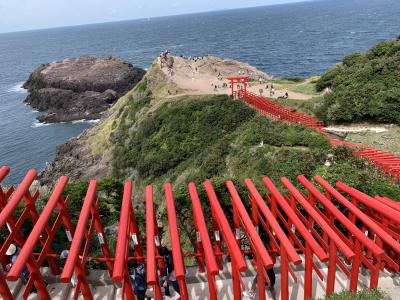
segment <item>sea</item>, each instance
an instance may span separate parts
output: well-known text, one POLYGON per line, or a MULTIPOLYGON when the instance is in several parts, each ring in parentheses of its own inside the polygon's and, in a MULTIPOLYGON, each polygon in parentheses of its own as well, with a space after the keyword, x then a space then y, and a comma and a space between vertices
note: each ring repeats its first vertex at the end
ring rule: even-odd
POLYGON ((82 121, 52 125, 37 123, 36 118, 39 113, 23 103, 28 93, 21 87, 32 71, 41 64, 70 57, 85 55, 101 56, 108 55, 119 56, 137 66, 147 68, 162 50, 169 50, 176 54, 195 56, 211 55, 239 60, 251 64, 276 77, 289 76, 308 76, 321 74, 354 51, 364 51, 380 41, 400 36, 400 0, 321 0, 289 4, 176 16, 50 29, 0 34, 0 165, 10 165, 11 171, 4 184, 18 184, 30 167, 40 171, 54 159, 57 145, 77 135, 95 123, 82 121))

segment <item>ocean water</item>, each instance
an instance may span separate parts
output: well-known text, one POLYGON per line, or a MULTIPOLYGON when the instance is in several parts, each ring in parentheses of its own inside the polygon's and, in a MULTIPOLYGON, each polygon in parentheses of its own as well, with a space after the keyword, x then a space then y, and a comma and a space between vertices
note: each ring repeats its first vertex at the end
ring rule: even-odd
POLYGON ((35 118, 39 114, 23 103, 27 93, 20 87, 32 70, 40 64, 69 57, 84 55, 116 55, 146 69, 160 52, 167 49, 175 53, 195 56, 208 54, 244 61, 261 69, 274 76, 306 76, 320 74, 352 52, 366 50, 379 41, 400 35, 400 0, 322 0, 307 2, 200 14, 148 19, 102 24, 14 33, 0 34, 0 165, 8 164, 12 171, 5 183, 10 184, 18 183, 29 168, 41 169, 54 159, 56 145, 78 134, 93 124, 84 122, 46 125, 36 123, 35 118))

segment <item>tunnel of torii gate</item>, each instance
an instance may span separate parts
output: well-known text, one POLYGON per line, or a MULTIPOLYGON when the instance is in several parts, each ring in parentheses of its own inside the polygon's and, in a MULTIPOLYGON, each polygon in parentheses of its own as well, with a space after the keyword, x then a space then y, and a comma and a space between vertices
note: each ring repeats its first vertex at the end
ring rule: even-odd
MULTIPOLYGON (((163 298, 159 280, 163 269, 163 261, 157 251, 163 242, 159 233, 155 197, 165 202, 169 226, 164 230, 169 233, 175 273, 180 287, 182 299, 217 299, 220 291, 217 282, 222 271, 230 272, 232 293, 228 299, 242 299, 242 292, 245 288, 243 277, 249 269, 257 270, 259 299, 266 299, 265 283, 270 284, 265 270, 273 267, 278 275, 279 299, 290 299, 290 286, 304 285, 304 293, 296 299, 308 299, 313 296, 317 276, 324 286, 327 296, 339 288, 335 284, 338 272, 347 277, 349 290, 355 291, 358 287, 360 268, 367 269, 370 288, 377 288, 381 271, 398 272, 400 259, 400 204, 386 197, 367 195, 341 182, 332 185, 319 176, 315 176, 314 181, 301 175, 293 182, 284 177, 278 182, 273 182, 269 177, 248 179, 238 182, 227 181, 222 190, 217 190, 208 179, 201 185, 189 184, 187 188, 194 228, 195 249, 189 253, 182 250, 172 184, 166 183, 159 196, 151 184, 142 191, 145 207, 145 232, 139 232, 133 200, 133 183, 126 180, 122 199, 116 246, 111 251, 98 209, 97 181, 90 181, 79 215, 72 218, 69 207, 70 198, 63 193, 69 178, 63 175, 58 181, 43 208, 39 210, 35 205, 40 193, 31 186, 36 176, 36 170, 30 170, 17 187, 0 188, 0 229, 7 232, 0 250, 0 261, 3 269, 0 273, 0 293, 3 299, 14 299, 9 285, 20 279, 22 273, 27 267, 29 275, 21 293, 25 300, 35 291, 40 299, 52 299, 42 272, 43 267, 48 266, 52 274, 64 285, 69 285, 73 277, 77 284, 72 290, 75 300, 79 295, 86 299, 94 299, 88 279, 88 260, 103 262, 112 281, 118 285, 122 298, 135 299, 134 293, 128 270, 128 261, 135 260, 146 265, 147 282, 157 300, 163 298), (205 273, 208 288, 203 296, 193 294, 195 290, 187 288, 185 260, 194 256, 199 273, 205 273), (70 244, 68 258, 60 265, 59 255, 53 251, 55 234, 59 230, 66 231, 65 239, 70 244), (7 260, 6 252, 12 242, 21 249, 13 265, 6 271, 7 260), (89 244, 95 234, 98 238, 98 246, 102 254, 97 257, 88 257, 89 244), (22 228, 29 218, 34 227, 26 234, 22 228), (304 276, 299 276, 297 265, 303 265, 304 276), (222 198, 231 200, 222 202, 222 198)), ((0 184, 10 170, 6 165, 0 169, 0 184)))

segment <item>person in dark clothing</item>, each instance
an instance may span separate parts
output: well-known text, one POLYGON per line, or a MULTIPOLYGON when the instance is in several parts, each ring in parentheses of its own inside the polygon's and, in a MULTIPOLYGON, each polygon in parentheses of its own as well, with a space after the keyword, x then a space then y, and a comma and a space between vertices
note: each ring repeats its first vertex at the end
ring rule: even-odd
POLYGON ((165 269, 164 273, 165 277, 165 280, 163 285, 165 289, 165 295, 169 297, 169 284, 170 282, 174 289, 180 296, 180 289, 175 274, 174 266, 172 253, 167 247, 163 246, 161 247, 160 247, 158 252, 161 257, 163 257, 165 264, 165 269))
POLYGON ((138 264, 136 260, 133 260, 128 262, 128 271, 131 278, 131 281, 134 287, 134 292, 138 300, 147 300, 152 298, 147 296, 146 295, 147 289, 146 274, 146 270, 144 264, 138 264))
MULTIPOLYGON (((267 282, 265 282, 266 288, 270 291, 272 300, 276 300, 276 293, 274 285, 275 287, 276 278, 275 273, 273 268, 269 268, 271 269, 265 269, 267 275, 270 282, 269 286, 267 282)), ((250 290, 244 291, 243 294, 245 297, 254 298, 256 294, 256 290, 258 282, 258 275, 256 275, 252 283, 250 290)))

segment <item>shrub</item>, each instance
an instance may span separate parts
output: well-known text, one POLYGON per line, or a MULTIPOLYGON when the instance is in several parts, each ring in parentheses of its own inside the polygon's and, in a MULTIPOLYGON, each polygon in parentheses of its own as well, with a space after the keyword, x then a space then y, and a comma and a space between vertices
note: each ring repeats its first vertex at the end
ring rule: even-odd
POLYGON ((380 43, 366 53, 355 53, 346 57, 341 64, 336 66, 325 73, 316 84, 317 90, 321 91, 327 87, 332 87, 332 92, 324 96, 323 104, 318 108, 317 115, 327 121, 342 122, 365 121, 395 123, 400 124, 400 81, 397 79, 400 78, 400 41, 390 41, 380 43))
POLYGON ((340 293, 334 294, 324 299, 328 300, 379 300, 383 299, 384 295, 383 291, 377 290, 370 290, 366 289, 356 292, 354 292, 344 291, 340 293))

